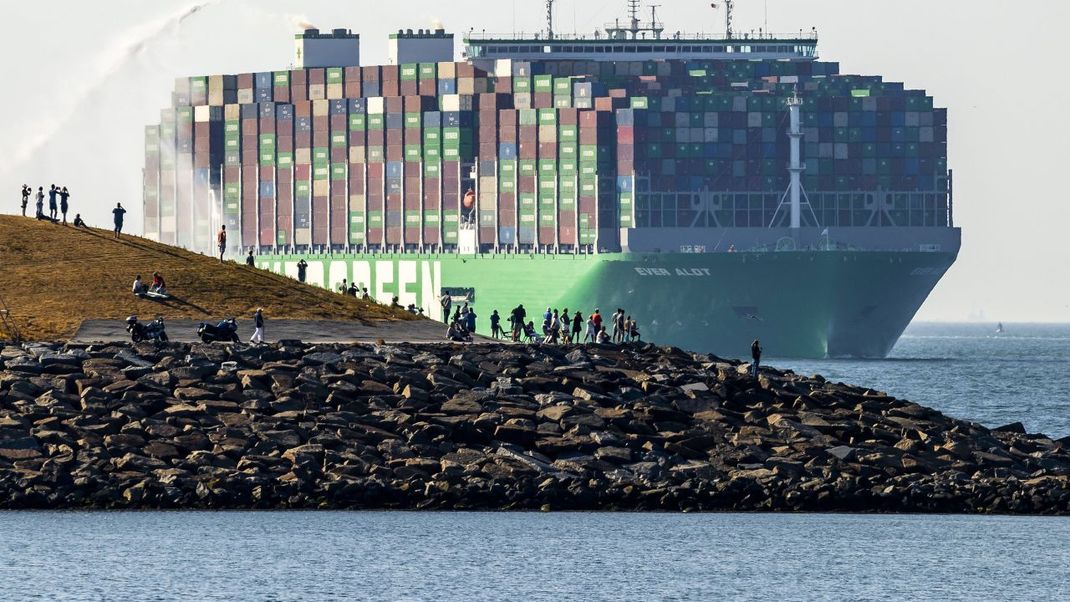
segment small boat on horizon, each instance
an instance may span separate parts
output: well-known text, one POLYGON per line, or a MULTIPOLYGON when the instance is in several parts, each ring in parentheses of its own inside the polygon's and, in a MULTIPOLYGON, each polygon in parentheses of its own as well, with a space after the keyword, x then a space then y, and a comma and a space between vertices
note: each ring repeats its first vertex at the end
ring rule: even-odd
POLYGON ((1004 332, 1004 327, 1002 323, 1001 322, 997 324, 996 334, 1003 334, 1004 332))

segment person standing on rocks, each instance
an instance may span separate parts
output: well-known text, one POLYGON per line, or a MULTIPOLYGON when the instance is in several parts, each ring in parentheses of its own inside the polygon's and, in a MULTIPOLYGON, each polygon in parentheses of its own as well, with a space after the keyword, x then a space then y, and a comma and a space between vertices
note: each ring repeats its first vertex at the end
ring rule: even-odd
POLYGON ((264 343, 264 324, 263 309, 258 307, 254 315, 254 332, 250 340, 251 343, 258 345, 264 343))
POLYGON ((26 211, 32 191, 30 187, 24 184, 22 188, 22 195, 21 208, 22 216, 26 218, 26 211))
POLYGON ((756 339, 752 344, 751 349, 752 358, 753 362, 752 367, 753 375, 756 376, 759 374, 760 365, 763 349, 761 345, 760 340, 756 339))
POLYGON ((501 320, 498 310, 493 310, 490 320, 492 329, 492 337, 497 340, 500 340, 502 337, 502 331, 500 322, 501 320))
POLYGON ((590 342, 592 343, 597 342, 597 337, 598 331, 595 320, 595 314, 592 314, 588 319, 586 323, 586 333, 583 340, 584 343, 590 342))
POLYGON ((613 343, 621 343, 625 342, 625 337, 626 331, 624 322, 625 320, 625 312, 623 308, 618 308, 613 317, 613 343))
POLYGON ((67 215, 69 208, 69 200, 70 194, 67 188, 65 186, 59 191, 60 203, 60 212, 62 216, 62 221, 65 226, 67 223, 67 215))
POLYGON ((120 240, 123 227, 125 214, 127 211, 122 207, 121 203, 117 203, 116 209, 113 209, 114 225, 114 237, 120 240))
POLYGON ((570 342, 574 342, 577 344, 581 343, 581 339, 583 332, 584 322, 581 311, 577 311, 572 320, 570 342))
POLYGON ((591 319, 594 323, 595 328, 594 333, 597 336, 598 333, 600 333, 603 327, 603 318, 600 313, 600 309, 596 308, 594 312, 591 316, 591 319))
POLYGON ((298 276, 298 280, 302 283, 306 283, 308 263, 303 258, 297 263, 298 276))
POLYGON ((568 308, 565 308, 561 314, 560 323, 560 339, 563 344, 571 344, 571 319, 568 308))

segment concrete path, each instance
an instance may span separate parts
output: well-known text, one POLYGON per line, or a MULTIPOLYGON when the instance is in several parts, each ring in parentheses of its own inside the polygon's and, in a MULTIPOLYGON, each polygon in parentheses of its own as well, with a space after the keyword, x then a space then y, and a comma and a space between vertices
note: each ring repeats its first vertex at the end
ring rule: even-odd
MULTIPOLYGON (((272 320, 268 319, 265 327, 267 343, 285 339, 302 341, 308 343, 373 343, 380 339, 390 343, 445 343, 446 325, 426 319, 400 322, 382 321, 363 323, 359 322, 284 320, 272 320)), ((88 320, 83 322, 74 338, 75 342, 83 343, 129 341, 125 321, 101 320, 88 320)), ((188 320, 170 320, 165 323, 170 340, 180 342, 197 342, 197 331, 200 321, 188 320)), ((243 341, 248 341, 253 331, 252 320, 240 320, 239 325, 239 335, 243 341)), ((476 342, 494 342, 485 337, 475 337, 476 342)))

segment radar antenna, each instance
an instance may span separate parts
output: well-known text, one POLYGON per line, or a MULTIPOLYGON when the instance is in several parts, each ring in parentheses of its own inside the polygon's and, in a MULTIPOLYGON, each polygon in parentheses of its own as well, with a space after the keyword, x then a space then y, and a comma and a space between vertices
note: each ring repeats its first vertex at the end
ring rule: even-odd
MULTIPOLYGON (((733 39, 733 18, 734 0, 721 0, 725 6, 726 16, 726 39, 733 39)), ((710 4, 714 11, 718 9, 718 2, 714 2, 710 4)))

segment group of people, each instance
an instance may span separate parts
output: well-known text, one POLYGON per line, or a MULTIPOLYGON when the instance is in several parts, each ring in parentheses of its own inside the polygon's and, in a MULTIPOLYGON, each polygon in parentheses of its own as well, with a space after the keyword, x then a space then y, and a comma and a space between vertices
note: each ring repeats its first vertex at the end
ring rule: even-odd
MULTIPOLYGON (((472 340, 472 335, 476 330, 476 320, 477 316, 474 310, 466 302, 462 307, 458 307, 450 319, 450 325, 447 332, 447 338, 452 341, 463 342, 472 340)), ((445 313, 448 317, 448 309, 445 313)), ((492 324, 494 319, 492 315, 492 324)))
POLYGON ((153 272, 151 284, 147 287, 144 283, 140 274, 137 275, 132 286, 132 293, 137 296, 142 296, 151 293, 158 295, 168 296, 165 280, 159 272, 153 272))
MULTIPOLYGON (((39 220, 46 220, 59 223, 67 224, 67 216, 70 206, 70 192, 66 186, 58 187, 53 184, 47 193, 40 186, 35 194, 30 186, 23 184, 21 192, 21 208, 22 216, 26 217, 31 196, 35 197, 36 205, 35 217, 39 220), (48 211, 45 210, 45 200, 47 196, 48 202, 48 211)), ((85 223, 77 213, 72 223, 77 227, 86 227, 85 223)))
MULTIPOLYGON (((533 320, 528 320, 526 308, 521 304, 510 311, 509 320, 511 338, 513 342, 530 341, 540 341, 544 344, 556 344, 567 345, 591 342, 602 344, 621 344, 641 340, 638 323, 622 309, 618 308, 610 319, 612 334, 608 330, 601 312, 598 308, 585 320, 582 313, 578 311, 571 315, 567 307, 562 312, 548 306, 543 316, 541 331, 537 330, 533 320)), ((506 334, 502 327, 499 313, 496 309, 491 316, 492 338, 503 339, 506 334)))
MULTIPOLYGON (((358 287, 355 282, 350 282, 344 277, 342 283, 338 285, 338 293, 356 298, 360 298, 364 300, 372 300, 367 287, 358 287)), ((303 275, 307 267, 307 263, 303 259, 298 266, 299 272, 299 281, 305 282, 303 275), (303 267, 301 264, 306 264, 303 267)))

